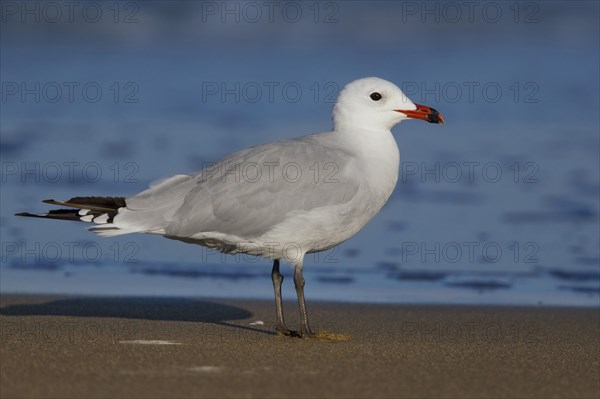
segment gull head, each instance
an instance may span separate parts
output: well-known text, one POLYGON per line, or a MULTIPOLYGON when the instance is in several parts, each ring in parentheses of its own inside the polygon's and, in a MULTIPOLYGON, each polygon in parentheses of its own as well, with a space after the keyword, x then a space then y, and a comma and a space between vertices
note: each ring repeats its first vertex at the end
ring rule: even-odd
POLYGON ((339 95, 333 111, 334 126, 335 130, 350 128, 381 129, 389 130, 401 121, 408 119, 420 119, 432 123, 443 124, 444 120, 441 114, 433 108, 413 103, 395 84, 376 77, 369 77, 353 81, 346 85, 339 95))

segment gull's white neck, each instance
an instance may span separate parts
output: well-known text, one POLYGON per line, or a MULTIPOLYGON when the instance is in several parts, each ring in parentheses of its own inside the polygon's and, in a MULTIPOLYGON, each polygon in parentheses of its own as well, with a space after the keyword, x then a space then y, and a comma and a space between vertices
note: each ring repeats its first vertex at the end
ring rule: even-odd
POLYGON ((386 129, 375 129, 345 126, 342 130, 337 130, 338 126, 336 126, 336 133, 340 135, 340 139, 344 141, 350 147, 360 160, 360 173, 364 174, 367 184, 387 201, 395 186, 398 178, 400 161, 399 149, 395 140, 390 130, 386 129))

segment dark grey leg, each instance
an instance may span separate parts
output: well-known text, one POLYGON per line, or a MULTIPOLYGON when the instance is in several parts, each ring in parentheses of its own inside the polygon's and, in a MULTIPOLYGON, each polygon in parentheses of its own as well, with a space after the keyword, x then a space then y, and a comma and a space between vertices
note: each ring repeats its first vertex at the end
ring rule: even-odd
POLYGON ((294 279, 295 286, 299 305, 302 328, 301 332, 302 336, 310 336, 314 335, 309 325, 304 295, 304 288, 305 282, 303 276, 303 263, 301 259, 295 266, 294 279))
POLYGON ((277 324, 276 330, 286 335, 290 335, 290 330, 286 327, 283 314, 282 300, 281 291, 282 282, 284 278, 281 274, 279 268, 279 260, 275 258, 272 270, 272 278, 276 302, 277 324))

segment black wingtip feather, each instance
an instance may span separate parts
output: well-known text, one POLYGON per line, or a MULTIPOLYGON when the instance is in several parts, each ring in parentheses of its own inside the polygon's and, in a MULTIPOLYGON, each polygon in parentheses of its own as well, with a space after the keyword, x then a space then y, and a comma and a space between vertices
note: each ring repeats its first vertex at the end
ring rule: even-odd
POLYGON ((86 215, 90 215, 95 218, 103 214, 108 214, 107 223, 112 223, 113 219, 117 214, 119 208, 126 206, 125 197, 74 197, 65 202, 57 201, 53 199, 46 199, 41 202, 54 205, 71 207, 76 209, 57 209, 51 210, 47 213, 43 214, 35 214, 24 212, 15 214, 15 216, 31 217, 62 220, 83 221, 81 216, 78 210, 83 209, 87 210, 86 215))
POLYGON ((55 210, 51 210, 47 213, 43 214, 36 214, 25 212, 15 214, 15 216, 19 216, 41 218, 53 219, 70 220, 79 220, 78 210, 68 209, 57 209, 55 210))

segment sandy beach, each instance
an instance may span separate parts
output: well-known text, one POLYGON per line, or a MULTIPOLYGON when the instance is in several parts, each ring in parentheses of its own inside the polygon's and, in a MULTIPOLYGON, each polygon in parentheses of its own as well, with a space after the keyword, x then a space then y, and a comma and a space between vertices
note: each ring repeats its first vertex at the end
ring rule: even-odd
MULTIPOLYGON (((353 338, 345 341, 283 338, 273 333, 274 314, 272 302, 233 300, 139 298, 98 298, 2 295, 0 318, 1 329, 0 388, 2 398, 62 397, 69 398, 134 397, 139 398, 182 397, 261 397, 280 398, 323 397, 372 398, 390 397, 555 398, 596 398, 600 395, 599 356, 600 317, 597 309, 466 307, 309 303, 314 327, 331 332, 349 334, 353 338)), ((286 303, 290 322, 296 321, 295 303, 286 303)))

